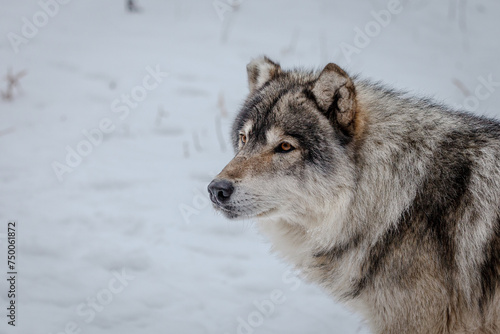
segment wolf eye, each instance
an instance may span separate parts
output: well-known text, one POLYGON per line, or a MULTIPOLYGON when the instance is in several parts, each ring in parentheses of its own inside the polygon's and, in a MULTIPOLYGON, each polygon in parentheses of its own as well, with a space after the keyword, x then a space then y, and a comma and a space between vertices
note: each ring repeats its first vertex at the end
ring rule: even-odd
POLYGON ((240 134, 240 142, 241 140, 242 144, 245 144, 247 142, 247 138, 246 135, 242 134, 240 134))
POLYGON ((278 146, 276 147, 275 152, 280 153, 287 153, 292 151, 296 148, 289 143, 287 142, 283 142, 278 146))

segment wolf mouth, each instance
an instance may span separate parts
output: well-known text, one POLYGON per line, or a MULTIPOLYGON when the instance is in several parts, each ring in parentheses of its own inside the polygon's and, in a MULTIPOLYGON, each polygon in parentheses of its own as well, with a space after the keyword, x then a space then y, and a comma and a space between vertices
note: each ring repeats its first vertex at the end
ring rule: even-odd
POLYGON ((271 213, 276 211, 276 208, 273 208, 262 211, 257 211, 256 208, 248 207, 237 207, 230 205, 226 205, 218 203, 213 203, 214 208, 220 211, 230 219, 243 218, 255 218, 253 217, 263 218, 267 216, 271 213))
POLYGON ((226 207, 221 204, 217 203, 213 203, 214 208, 219 211, 221 212, 230 218, 234 218, 238 217, 238 213, 233 210, 234 209, 228 208, 226 207))

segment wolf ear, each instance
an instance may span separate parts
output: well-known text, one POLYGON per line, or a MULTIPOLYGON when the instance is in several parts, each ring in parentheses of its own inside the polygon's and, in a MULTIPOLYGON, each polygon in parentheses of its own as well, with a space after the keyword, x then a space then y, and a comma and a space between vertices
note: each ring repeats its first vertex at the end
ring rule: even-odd
POLYGON ((340 67, 333 63, 329 63, 320 74, 317 80, 313 85, 312 92, 316 99, 318 105, 333 124, 338 124, 341 128, 343 132, 352 135, 354 131, 354 120, 356 108, 355 87, 350 77, 340 67))
POLYGON ((281 68, 279 64, 275 63, 268 58, 264 56, 252 60, 247 66, 247 71, 250 94, 261 87, 266 83, 277 76, 281 73, 281 68))

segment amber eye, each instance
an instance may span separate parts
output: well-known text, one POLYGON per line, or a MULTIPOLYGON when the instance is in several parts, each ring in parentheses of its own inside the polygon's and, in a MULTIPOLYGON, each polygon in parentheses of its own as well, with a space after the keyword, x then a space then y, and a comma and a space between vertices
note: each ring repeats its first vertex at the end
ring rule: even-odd
POLYGON ((247 138, 246 135, 242 134, 240 135, 240 139, 243 145, 244 144, 247 142, 247 138))
POLYGON ((279 153, 285 153, 293 151, 295 149, 291 144, 287 142, 283 142, 277 147, 276 147, 275 151, 279 153))
POLYGON ((288 151, 292 148, 291 144, 290 144, 286 142, 285 142, 281 144, 281 149, 284 151, 288 151))

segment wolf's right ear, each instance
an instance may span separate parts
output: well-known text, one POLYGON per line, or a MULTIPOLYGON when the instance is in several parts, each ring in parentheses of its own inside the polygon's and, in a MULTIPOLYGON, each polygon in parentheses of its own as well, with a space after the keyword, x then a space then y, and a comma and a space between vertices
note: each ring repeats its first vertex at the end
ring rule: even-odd
POLYGON ((248 81, 250 93, 252 93, 256 90, 262 87, 263 85, 277 76, 281 73, 281 68, 279 64, 275 63, 268 58, 264 56, 252 60, 247 66, 248 81))
POLYGON ((330 121, 340 126, 343 132, 352 135, 354 131, 354 123, 356 108, 356 94, 354 85, 351 79, 344 70, 335 64, 329 63, 323 70, 314 84, 312 90, 318 105, 330 121))

